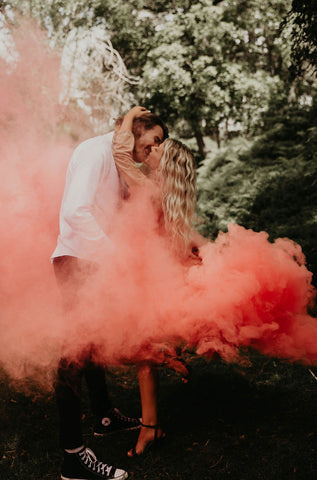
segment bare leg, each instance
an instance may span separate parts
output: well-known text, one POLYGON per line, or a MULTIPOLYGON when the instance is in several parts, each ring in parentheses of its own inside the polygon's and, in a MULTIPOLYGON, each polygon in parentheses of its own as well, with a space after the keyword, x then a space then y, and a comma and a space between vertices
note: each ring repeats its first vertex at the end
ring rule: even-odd
MULTIPOLYGON (((157 410, 158 380, 158 375, 157 368, 152 366, 145 366, 139 367, 138 373, 140 393, 142 408, 142 424, 156 426, 158 421, 157 410)), ((142 454, 148 443, 153 442, 155 435, 155 430, 143 427, 142 426, 140 432, 135 449, 138 455, 142 454)), ((164 434, 161 429, 158 429, 157 438, 162 438, 164 434)), ((133 451, 129 450, 128 456, 133 456, 133 451)))

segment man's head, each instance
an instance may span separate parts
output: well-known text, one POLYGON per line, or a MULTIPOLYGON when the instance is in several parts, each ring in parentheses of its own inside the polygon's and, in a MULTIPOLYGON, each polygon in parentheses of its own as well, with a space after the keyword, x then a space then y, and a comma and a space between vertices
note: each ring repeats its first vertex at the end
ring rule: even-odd
POLYGON ((132 130, 135 140, 135 145, 133 153, 133 157, 136 162, 143 163, 147 163, 147 159, 152 147, 160 145, 168 136, 168 130, 166 126, 159 117, 151 113, 147 113, 135 119, 134 118, 132 130))

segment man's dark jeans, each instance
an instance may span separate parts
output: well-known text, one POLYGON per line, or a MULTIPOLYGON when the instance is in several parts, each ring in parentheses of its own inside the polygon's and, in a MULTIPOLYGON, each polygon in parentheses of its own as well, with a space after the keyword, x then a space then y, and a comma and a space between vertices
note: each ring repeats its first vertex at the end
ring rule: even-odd
MULTIPOLYGON (((105 367, 94 363, 91 358, 93 353, 93 346, 88 345, 80 357, 75 359, 64 357, 60 359, 55 386, 55 391, 60 420, 60 444, 63 449, 73 449, 83 445, 81 425, 81 409, 82 377, 86 380, 90 397, 92 410, 97 419, 103 418, 111 407, 105 379, 105 367)), ((89 276, 93 275, 97 267, 93 263, 70 256, 62 256, 54 259, 53 263, 56 279, 61 291, 66 316, 80 299, 80 290, 89 276)))

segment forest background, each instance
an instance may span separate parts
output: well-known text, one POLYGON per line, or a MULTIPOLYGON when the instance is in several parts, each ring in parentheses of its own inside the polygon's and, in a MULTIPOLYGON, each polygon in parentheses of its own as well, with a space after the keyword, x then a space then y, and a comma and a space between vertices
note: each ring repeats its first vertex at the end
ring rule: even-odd
MULTIPOLYGON (((316 129, 316 2, 292 0, 199 0, 150 1, 134 0, 127 2, 110 0, 7 0, 2 3, 2 15, 7 25, 18 21, 18 13, 36 18, 46 33, 51 47, 63 52, 65 87, 63 102, 64 108, 85 110, 96 133, 112 128, 111 121, 135 104, 140 104, 159 114, 168 124, 170 135, 184 140, 195 151, 198 170, 198 203, 199 229, 207 236, 215 237, 219 230, 226 231, 228 223, 235 222, 257 231, 266 230, 272 239, 287 236, 302 245, 310 271, 317 272, 316 129), (121 66, 111 50, 111 45, 124 61, 121 66)), ((61 126, 78 141, 83 140, 74 126, 64 121, 61 126)))
MULTIPOLYGON (((204 235, 214 238, 232 222, 260 231, 265 229, 271 240, 281 236, 291 238, 302 246, 316 286, 317 264, 317 128, 316 124, 317 6, 315 0, 156 0, 5 0, 0 3, 1 41, 9 67, 16 60, 9 33, 28 16, 40 24, 50 50, 61 52, 64 87, 57 130, 77 144, 89 136, 113 129, 113 120, 137 104, 142 104, 165 119, 171 135, 180 138, 193 149, 197 162, 198 184, 198 227, 204 235), (86 120, 74 121, 73 111, 86 120)), ((314 414, 316 395, 316 372, 305 367, 283 364, 275 359, 268 359, 251 352, 252 366, 245 368, 223 364, 220 359, 207 364, 203 359, 189 358, 193 371, 191 383, 184 387, 175 374, 162 371, 160 410, 169 436, 168 445, 158 456, 151 456, 140 463, 128 464, 124 453, 135 441, 134 437, 116 437, 113 444, 106 441, 93 445, 93 449, 107 450, 108 458, 126 468, 134 480, 170 478, 180 480, 198 479, 273 480, 287 479, 308 480, 316 478, 316 418, 314 414)), ((57 448, 57 426, 53 394, 39 391, 32 385, 12 385, 1 371, 1 391, 0 480, 33 480, 58 478, 61 458, 57 448)), ((126 402, 129 412, 138 414, 138 395, 134 369, 129 367, 124 372, 108 371, 109 383, 114 399, 126 402)), ((92 420, 86 412, 83 419, 87 431, 92 420)))

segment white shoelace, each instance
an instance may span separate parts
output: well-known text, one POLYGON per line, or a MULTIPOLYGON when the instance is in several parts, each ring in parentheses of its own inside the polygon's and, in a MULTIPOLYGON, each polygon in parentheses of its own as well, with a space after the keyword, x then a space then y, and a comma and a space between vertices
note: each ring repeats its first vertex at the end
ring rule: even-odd
POLYGON ((105 476, 109 477, 111 472, 112 466, 97 460, 97 458, 92 450, 88 448, 85 448, 84 452, 79 453, 79 455, 86 466, 93 471, 95 471, 99 474, 105 475, 105 476))

